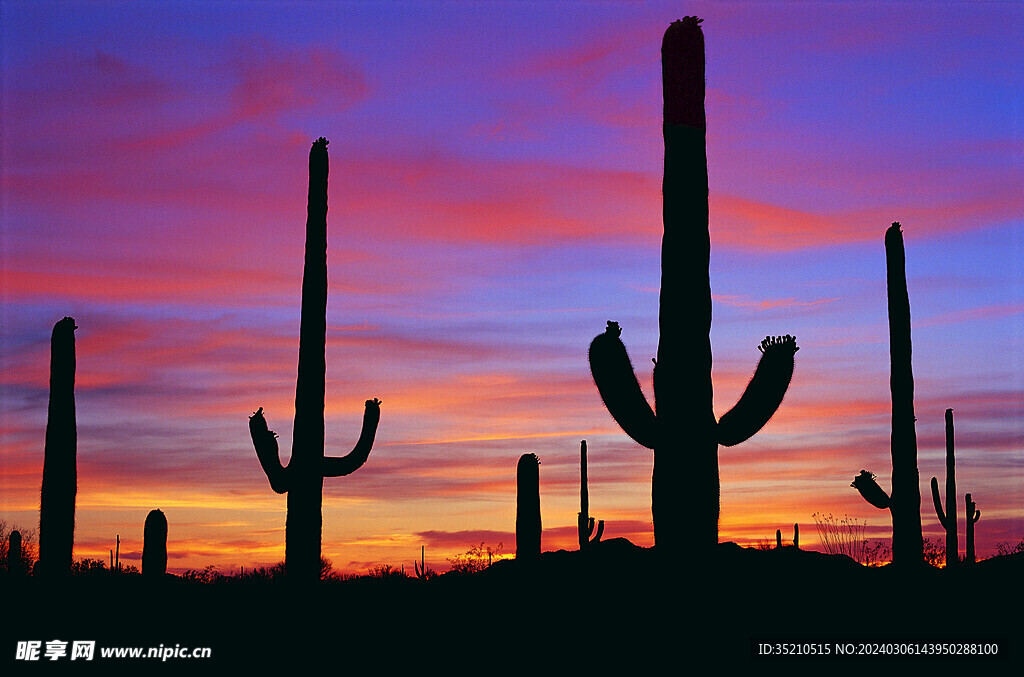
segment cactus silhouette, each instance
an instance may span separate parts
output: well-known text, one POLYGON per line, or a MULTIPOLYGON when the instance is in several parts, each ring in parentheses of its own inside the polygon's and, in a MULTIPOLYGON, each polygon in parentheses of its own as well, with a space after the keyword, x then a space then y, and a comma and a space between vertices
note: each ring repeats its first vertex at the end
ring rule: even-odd
POLYGON ((578 514, 578 541, 580 550, 585 550, 590 544, 600 542, 604 529, 604 519, 598 522, 595 535, 595 519, 589 515, 589 501, 587 467, 587 444, 584 439, 581 443, 581 510, 578 514))
POLYGON ((167 559, 167 541, 168 523, 163 512, 157 509, 151 511, 147 516, 144 527, 144 542, 142 560, 142 576, 162 577, 166 573, 167 559))
POLYGON ((913 399, 914 387, 912 367, 911 324, 910 309, 905 268, 905 250, 899 222, 895 222, 886 230, 885 239, 887 270, 887 289, 890 344, 890 384, 892 407, 891 432, 892 492, 889 496, 878 485, 873 474, 863 469, 852 484, 870 504, 882 509, 889 508, 892 519, 892 564, 924 562, 922 525, 920 511, 921 500, 917 462, 917 445, 913 399))
MULTIPOLYGON (((793 546, 797 549, 799 549, 799 528, 798 524, 794 524, 794 531, 793 546)), ((782 546, 782 534, 780 529, 777 529, 776 534, 776 548, 781 550, 782 546)))
POLYGON ((539 557, 541 550, 541 520, 539 486, 539 458, 534 454, 527 453, 520 457, 517 467, 517 503, 516 526, 516 559, 531 559, 539 557))
POLYGON ((51 348, 50 389, 40 501, 39 558, 37 569, 42 575, 54 577, 70 575, 74 535, 75 503, 77 488, 77 437, 74 392, 76 362, 74 332, 77 328, 73 318, 65 317, 56 323, 52 331, 51 348))
POLYGON ((957 521, 955 466, 954 449, 954 429, 952 409, 946 409, 945 414, 946 469, 946 508, 944 512, 936 477, 931 477, 931 491, 935 510, 939 521, 946 533, 946 567, 955 567, 959 561, 957 521))
POLYGON ((766 338, 761 344, 762 357, 750 384, 734 408, 716 421, 712 403, 710 248, 705 110, 704 41, 698 18, 688 17, 669 25, 662 44, 665 159, 664 163, 662 256, 658 353, 654 369, 654 411, 643 396, 615 321, 590 344, 589 358, 594 381, 609 412, 627 434, 642 445, 653 450, 652 507, 655 543, 660 553, 671 555, 690 543, 704 549, 717 545, 720 508, 718 445, 732 446, 749 438, 764 426, 780 405, 792 377, 796 346, 794 337, 766 338))
POLYGON ((287 468, 281 465, 276 434, 269 428, 261 407, 249 418, 249 428, 257 456, 273 490, 278 493, 287 493, 286 548, 285 562, 286 574, 292 580, 317 581, 321 576, 322 497, 323 478, 348 475, 364 465, 371 450, 380 416, 380 400, 366 400, 360 437, 351 452, 342 458, 324 457, 325 363, 327 287, 327 223, 328 141, 321 137, 312 144, 309 159, 309 181, 299 347, 292 454, 287 468))
POLYGON ((971 494, 967 493, 965 496, 966 518, 966 549, 965 564, 970 565, 975 564, 975 535, 974 524, 979 521, 981 513, 977 510, 971 494))
POLYGON ((19 530, 13 530, 9 533, 7 556, 7 569, 10 576, 21 576, 24 572, 22 557, 22 538, 19 530))

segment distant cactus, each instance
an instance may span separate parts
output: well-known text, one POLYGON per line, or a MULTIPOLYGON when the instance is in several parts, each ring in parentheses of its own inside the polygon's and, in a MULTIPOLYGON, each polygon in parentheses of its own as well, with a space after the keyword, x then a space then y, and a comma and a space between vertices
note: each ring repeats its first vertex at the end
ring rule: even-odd
POLYGON ((144 526, 144 542, 142 560, 142 572, 143 576, 160 577, 166 575, 167 557, 167 543, 168 525, 166 517, 162 511, 155 509, 148 514, 144 526))
POLYGON ((937 477, 931 477, 931 489, 934 507, 939 521, 946 533, 946 568, 955 567, 959 561, 957 522, 956 489, 954 447, 954 430, 952 409, 946 409, 945 414, 946 463, 946 510, 943 511, 941 498, 939 492, 937 477))
POLYGON ((77 437, 74 392, 76 362, 74 332, 77 328, 73 318, 65 317, 54 325, 51 341, 50 391, 46 432, 40 505, 39 558, 37 569, 44 576, 61 577, 70 575, 74 536, 75 502, 77 490, 77 437))
POLYGON ((589 359, 595 383, 609 412, 631 438, 654 451, 652 498, 655 543, 660 553, 672 556, 690 544, 706 551, 717 544, 720 509, 718 445, 731 446, 750 438, 764 426, 780 405, 792 376, 796 346, 794 337, 766 338, 759 347, 763 354, 752 380, 734 408, 716 421, 712 403, 710 248, 706 138, 704 39, 698 18, 688 17, 669 25, 662 44, 665 160, 659 344, 654 370, 655 411, 645 400, 614 321, 590 345, 589 359))
MULTIPOLYGON (((793 547, 799 550, 799 528, 798 524, 794 524, 794 530, 793 547)), ((782 534, 780 529, 776 531, 776 548, 781 550, 782 546, 782 534)))
POLYGON ((541 518, 539 488, 539 460, 536 454, 527 454, 521 455, 517 467, 517 503, 516 526, 516 559, 531 559, 539 557, 541 552, 541 518))
POLYGON ((974 524, 979 521, 981 513, 977 510, 971 494, 967 493, 965 496, 966 518, 966 551, 965 564, 969 565, 973 565, 976 559, 975 550, 975 535, 974 524))
POLYGON ((589 515, 589 505, 587 463, 587 444, 584 439, 581 443, 581 510, 578 514, 578 541, 580 550, 585 550, 590 544, 600 542, 604 529, 604 519, 598 522, 595 535, 595 519, 589 515))
POLYGON ((7 566, 8 574, 12 576, 20 576, 24 574, 23 558, 22 551, 22 538, 19 530, 13 530, 9 533, 7 556, 7 566))
POLYGON ((887 267, 887 287, 890 345, 890 383, 892 406, 891 439, 892 479, 892 496, 888 495, 879 487, 872 474, 863 469, 852 484, 868 502, 877 507, 890 509, 893 527, 892 544, 892 564, 915 564, 924 562, 922 525, 920 511, 921 501, 917 460, 917 445, 913 397, 914 385, 911 358, 911 319, 905 269, 905 250, 899 222, 894 222, 885 234, 885 243, 887 267))
POLYGON ((427 581, 435 577, 437 573, 433 570, 428 568, 425 563, 425 546, 421 546, 421 560, 418 562, 414 561, 414 567, 416 578, 420 580, 427 581))
POLYGON ((278 493, 287 493, 286 550, 285 561, 286 575, 293 580, 317 581, 321 576, 322 497, 323 478, 348 475, 364 465, 371 450, 380 417, 380 400, 366 400, 361 433, 356 445, 348 455, 338 458, 324 457, 325 359, 327 287, 327 223, 328 141, 321 137, 312 144, 309 159, 309 186, 307 212, 305 258, 303 275, 298 370, 291 460, 286 468, 281 465, 276 434, 269 429, 261 406, 249 419, 250 432, 258 458, 273 490, 278 493))

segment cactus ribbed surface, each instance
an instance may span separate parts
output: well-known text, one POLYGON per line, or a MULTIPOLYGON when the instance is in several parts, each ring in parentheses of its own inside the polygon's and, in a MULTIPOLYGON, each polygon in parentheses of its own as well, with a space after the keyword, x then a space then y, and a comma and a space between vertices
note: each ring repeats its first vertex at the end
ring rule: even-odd
POLYGON ((144 542, 142 560, 142 575, 146 576, 161 577, 166 573, 167 559, 167 541, 168 525, 167 520, 163 512, 159 510, 152 510, 147 516, 144 527, 144 542))
POLYGON ((541 518, 539 488, 539 458, 534 454, 528 453, 521 456, 517 465, 517 501, 516 524, 516 559, 531 559, 539 557, 541 552, 541 518))
POLYGON ((718 445, 732 446, 746 440, 761 429, 779 407, 792 377, 796 346, 794 337, 766 338, 759 347, 763 354, 752 381, 734 409, 716 421, 712 401, 710 246, 706 139, 704 39, 699 18, 687 17, 668 26, 662 45, 664 120, 663 232, 659 323, 660 335, 653 377, 655 404, 653 411, 641 391, 615 321, 591 343, 589 356, 593 377, 606 407, 625 432, 637 442, 653 450, 652 507, 656 547, 664 555, 679 554, 687 544, 706 550, 717 544, 720 503, 718 445))
POLYGON ((931 477, 931 489, 934 507, 939 521, 946 533, 946 568, 955 567, 959 562, 955 468, 954 447, 954 429, 952 409, 946 409, 945 414, 946 467, 946 508, 944 512, 936 477, 931 477))
POLYGON ((268 426, 261 406, 249 419, 250 432, 259 461, 274 491, 287 494, 286 548, 285 563, 287 576, 294 581, 317 581, 321 575, 322 496, 323 478, 343 476, 355 471, 365 463, 372 447, 380 415, 380 400, 366 400, 360 437, 350 453, 341 458, 324 457, 324 421, 326 369, 327 229, 328 141, 322 137, 313 143, 309 157, 309 183, 301 310, 299 349, 292 455, 287 468, 281 465, 276 435, 268 426))
POLYGON ((77 437, 74 392, 76 361, 74 332, 77 328, 73 318, 66 317, 56 323, 52 332, 51 349, 50 388, 40 503, 39 554, 37 569, 43 576, 70 576, 74 536, 75 503, 77 490, 77 437))
POLYGON ((599 543, 604 532, 604 520, 600 520, 597 525, 595 535, 595 519, 589 515, 589 503, 587 461, 587 444, 584 439, 581 443, 581 459, 580 463, 581 475, 581 492, 580 496, 581 510, 578 514, 578 541, 580 550, 584 550, 593 543, 599 543))
POLYGON ((905 249, 899 222, 894 222, 885 233, 890 350, 891 430, 892 486, 891 495, 887 495, 876 482, 872 474, 864 470, 854 479, 853 484, 867 501, 879 508, 889 508, 893 524, 892 547, 892 564, 918 564, 924 562, 922 525, 920 511, 921 500, 917 459, 917 444, 913 398, 914 386, 912 367, 911 324, 909 298, 906 278, 905 249))

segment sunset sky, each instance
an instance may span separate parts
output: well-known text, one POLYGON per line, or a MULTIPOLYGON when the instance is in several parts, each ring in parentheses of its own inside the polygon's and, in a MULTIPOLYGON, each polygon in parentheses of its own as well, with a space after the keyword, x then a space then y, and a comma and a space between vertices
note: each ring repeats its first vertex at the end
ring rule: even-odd
POLYGON ((1024 9, 1021 3, 471 2, 2 2, 2 10, 2 220, 0 240, 0 519, 29 529, 38 526, 51 328, 65 314, 77 322, 78 483, 75 557, 105 558, 120 534, 122 563, 139 565, 145 514, 158 507, 168 516, 170 571, 215 565, 223 572, 283 561, 286 497, 273 493, 252 449, 246 417, 262 405, 287 459, 291 447, 309 146, 320 135, 330 139, 327 454, 346 454, 358 437, 364 399, 383 400, 376 445, 360 471, 324 483, 323 553, 339 571, 358 572, 382 563, 411 568, 423 545, 432 568, 480 542, 515 552, 515 468, 522 452, 539 455, 544 550, 576 548, 580 439, 588 441, 591 514, 606 521, 605 537, 653 545, 650 505, 652 453, 629 439, 606 412, 590 376, 586 349, 608 320, 617 320, 647 395, 658 341, 662 171, 660 42, 668 23, 685 15, 701 16, 706 40, 715 411, 727 412, 750 379, 765 335, 794 334, 800 346, 792 386, 777 415, 750 441, 721 451, 721 539, 750 545, 800 524, 802 547, 818 548, 812 513, 866 520, 869 539, 888 538, 890 515, 867 504, 849 483, 864 468, 890 489, 889 364, 883 233, 893 220, 903 224, 912 317, 924 536, 942 541, 927 483, 935 475, 944 488, 944 409, 955 409, 960 546, 964 547, 963 493, 971 492, 983 515, 976 526, 979 557, 1024 538, 1024 9))

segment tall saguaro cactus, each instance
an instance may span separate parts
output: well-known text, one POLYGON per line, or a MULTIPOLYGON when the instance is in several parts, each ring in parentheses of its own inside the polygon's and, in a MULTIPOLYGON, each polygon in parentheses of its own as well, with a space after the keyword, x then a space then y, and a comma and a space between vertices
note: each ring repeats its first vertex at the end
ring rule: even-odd
POLYGON ((655 542, 659 552, 672 555, 689 542, 705 550, 717 544, 720 507, 718 445, 733 446, 751 437, 765 425, 781 403, 792 376, 796 346, 794 337, 765 338, 760 347, 763 355, 748 388, 734 408, 716 421, 712 401, 710 246, 705 108, 704 41, 699 18, 687 17, 671 24, 665 33, 662 48, 665 158, 664 162, 662 262, 658 350, 654 370, 654 411, 642 395, 615 321, 591 343, 589 357, 594 381, 609 412, 631 438, 654 451, 652 502, 655 542))
POLYGON ((340 458, 324 457, 325 410, 327 271, 327 223, 328 141, 322 137, 313 143, 309 157, 309 181, 298 362, 292 454, 287 468, 282 466, 275 432, 269 430, 261 406, 249 419, 250 432, 258 458, 273 490, 278 493, 287 493, 286 550, 286 575, 293 580, 319 581, 321 573, 322 498, 323 478, 348 475, 363 465, 371 450, 380 416, 380 400, 366 400, 360 437, 350 453, 340 458))
POLYGON ((905 249, 899 222, 894 222, 885 233, 890 356, 892 492, 888 496, 876 483, 872 474, 864 470, 854 479, 853 484, 867 501, 879 508, 889 508, 893 524, 892 547, 893 564, 914 564, 923 562, 923 537, 920 510, 921 500, 917 459, 917 444, 913 398, 914 386, 912 367, 911 318, 905 268, 905 249))
POLYGON ((539 486, 539 458, 534 454, 528 453, 521 456, 517 465, 517 502, 516 525, 516 559, 533 559, 539 557, 541 552, 541 520, 539 486))
POLYGON ((590 544, 600 542, 604 529, 604 520, 600 520, 597 525, 595 535, 595 519, 589 515, 589 503, 587 461, 587 444, 584 439, 581 443, 581 461, 580 465, 581 471, 581 510, 578 516, 578 541, 580 550, 585 550, 590 544))
POLYGON ((142 559, 142 576, 162 577, 166 573, 167 559, 167 543, 168 525, 166 517, 162 511, 155 509, 148 514, 144 525, 144 541, 142 559))
POLYGON ((956 566, 959 562, 955 468, 954 447, 954 430, 952 409, 946 409, 945 414, 946 469, 945 489, 946 493, 946 508, 943 512, 941 499, 936 476, 931 478, 931 489, 934 507, 939 521, 946 533, 946 567, 951 568, 956 566))
POLYGON ((77 328, 73 318, 65 317, 56 323, 52 331, 51 346, 50 391, 45 441, 43 474, 41 487, 38 572, 53 577, 70 575, 74 535, 75 504, 77 489, 77 436, 74 391, 76 363, 74 332, 77 328))

